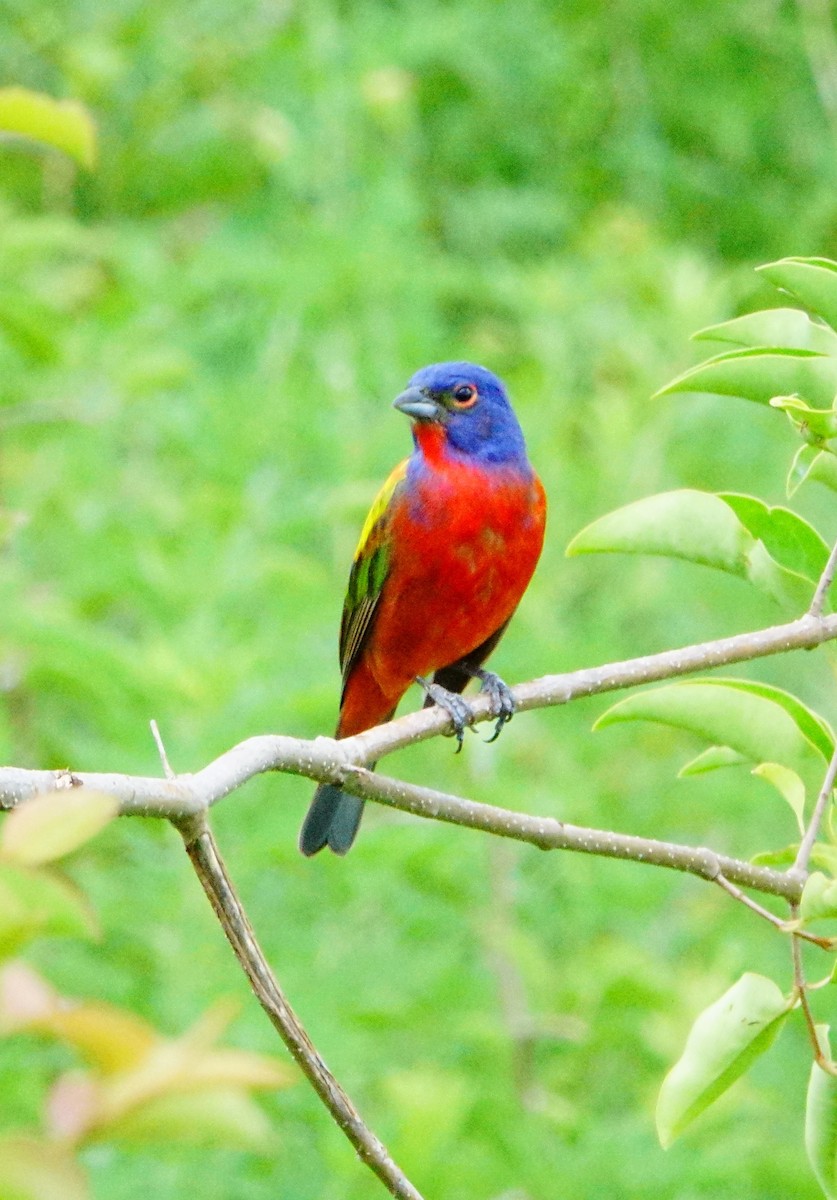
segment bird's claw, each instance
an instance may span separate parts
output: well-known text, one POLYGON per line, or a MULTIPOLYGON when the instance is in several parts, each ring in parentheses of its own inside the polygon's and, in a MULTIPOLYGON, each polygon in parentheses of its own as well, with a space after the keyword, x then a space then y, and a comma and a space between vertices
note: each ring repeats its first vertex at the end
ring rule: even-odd
POLYGON ((493 734, 486 741, 490 744, 498 738, 503 728, 514 716, 516 709, 516 704, 509 687, 496 673, 480 669, 476 673, 476 677, 480 679, 481 683, 480 691, 488 696, 491 704, 491 715, 497 718, 493 734))
POLYGON ((428 681, 421 677, 416 677, 418 682, 435 705, 443 709, 449 717, 453 726, 453 733, 457 741, 457 749, 455 753, 460 753, 463 744, 465 728, 473 723, 474 715, 470 705, 457 693, 452 692, 438 684, 428 681))

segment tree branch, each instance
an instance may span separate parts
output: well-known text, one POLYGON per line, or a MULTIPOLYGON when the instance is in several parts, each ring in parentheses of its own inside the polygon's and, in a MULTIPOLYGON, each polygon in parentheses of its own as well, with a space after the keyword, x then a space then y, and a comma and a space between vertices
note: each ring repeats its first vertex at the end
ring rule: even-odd
POLYGON ((266 960, 223 863, 213 836, 202 818, 191 818, 178 824, 188 856, 239 963, 247 976, 257 998, 291 1054, 333 1118, 355 1148, 359 1156, 398 1200, 422 1200, 421 1196, 391 1158, 385 1147, 365 1124, 349 1098, 322 1060, 286 999, 266 960))
POLYGON ((818 619, 821 615, 823 606, 837 570, 837 542, 835 542, 817 585, 815 592, 808 610, 808 615, 818 619))
MULTIPOLYGON (((805 871, 780 872, 719 855, 711 850, 565 824, 557 820, 513 812, 378 776, 363 767, 405 746, 450 731, 451 720, 439 707, 420 711, 345 740, 320 738, 310 741, 282 736, 254 737, 233 747, 196 774, 153 778, 109 774, 0 768, 0 808, 11 808, 39 794, 85 786, 115 796, 122 814, 168 818, 182 833, 191 860, 226 935, 259 1000, 309 1081, 360 1155, 398 1200, 421 1200, 321 1060, 270 971, 222 863, 205 821, 208 808, 256 775, 271 770, 300 774, 316 780, 338 782, 354 794, 409 812, 524 841, 545 849, 560 849, 637 861, 690 873, 725 886, 740 885, 797 902, 800 895, 805 871)), ((837 617, 809 613, 796 621, 762 630, 584 670, 543 677, 512 690, 519 711, 564 704, 576 699, 821 644, 837 637, 837 617)), ((476 722, 492 717, 490 698, 478 697, 471 703, 476 722)), ((798 990, 804 1007, 807 1000, 800 962, 796 964, 798 990)), ((156 737, 166 769, 165 755, 158 732, 156 737)))
MULTIPOLYGON (((654 864, 715 880, 719 874, 734 883, 795 901, 800 895, 803 878, 718 855, 710 850, 564 824, 554 819, 533 817, 406 784, 362 770, 362 763, 379 759, 407 745, 450 731, 450 719, 441 709, 431 707, 346 739, 318 738, 312 741, 269 735, 251 738, 233 747, 196 774, 164 779, 110 774, 0 768, 0 808, 9 808, 38 794, 83 785, 115 796, 122 814, 164 817, 176 823, 199 815, 254 776, 272 770, 301 774, 318 781, 339 782, 358 795, 402 810, 523 840, 548 849, 563 849, 654 864)), ((795 621, 766 629, 570 673, 546 676, 512 690, 519 710, 566 704, 574 699, 821 644, 837 637, 837 614, 818 618, 808 614, 795 621)), ((477 722, 491 717, 489 698, 477 696, 472 703, 477 722)))
MULTIPOLYGON (((818 1066, 832 1076, 837 1075, 837 1066, 822 1051, 817 1034, 816 1024, 810 1005, 802 955, 802 949, 798 937, 791 937, 791 948, 794 977, 794 990, 801 1006, 810 1043, 812 1048, 814 1059, 818 1066)), ((791 907, 791 918, 797 921, 799 916, 798 906, 794 903, 791 907)))
POLYGON ((529 843, 545 850, 559 849, 637 862, 689 873, 710 881, 716 881, 719 875, 732 882, 793 901, 801 894, 802 880, 786 873, 724 856, 709 849, 572 825, 550 817, 534 816, 481 803, 375 774, 363 768, 353 767, 346 770, 340 784, 349 792, 402 811, 529 843))
POLYGON ((810 857, 814 847, 826 809, 831 800, 837 774, 837 749, 835 749, 827 769, 825 777, 809 823, 801 842, 791 871, 804 881, 807 876, 810 857))
MULTIPOLYGON (((437 707, 417 711, 344 740, 320 737, 311 741, 280 735, 256 736, 238 744, 197 773, 178 775, 175 779, 0 767, 0 810, 39 794, 81 784, 115 796, 123 814, 176 819, 198 814, 262 772, 275 771, 305 775, 316 781, 341 781, 347 768, 376 761, 406 746, 452 731, 450 717, 437 707)), ((837 637, 837 613, 818 618, 807 614, 793 622, 664 652, 562 674, 548 675, 511 689, 519 711, 562 705, 578 699, 800 649, 810 649, 837 637)), ((477 723, 492 718, 490 698, 478 695, 469 701, 477 723)))
POLYGON ((809 932, 795 927, 793 923, 778 916, 758 903, 722 875, 718 875, 714 881, 730 896, 770 923, 780 931, 792 936, 808 941, 822 949, 833 950, 833 938, 820 937, 809 932))

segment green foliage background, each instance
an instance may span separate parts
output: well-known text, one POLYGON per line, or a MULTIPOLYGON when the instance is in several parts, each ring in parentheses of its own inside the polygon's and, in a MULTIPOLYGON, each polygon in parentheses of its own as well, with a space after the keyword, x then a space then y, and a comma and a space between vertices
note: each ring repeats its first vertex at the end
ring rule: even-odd
MULTIPOLYGON (((158 0, 9 0, 0 16, 0 80, 83 100, 100 124, 101 164, 91 176, 14 144, 0 144, 0 504, 24 514, 0 572, 0 762, 158 773, 147 719, 157 717, 176 770, 194 770, 241 738, 269 730, 311 736, 332 730, 338 689, 335 641, 347 568, 360 522, 381 478, 408 447, 408 430, 388 402, 418 365, 452 356, 483 360, 507 379, 551 500, 548 549, 495 666, 511 681, 740 631, 780 617, 742 582, 655 560, 562 558, 569 537, 601 512, 660 489, 684 486, 750 491, 781 504, 792 433, 781 414, 741 403, 690 397, 650 401, 651 392, 690 363, 689 333, 775 296, 750 267, 786 254, 837 254, 837 117, 827 83, 837 63, 828 8, 805 4, 556 3, 216 0, 176 7, 158 0)), ((531 1200, 598 1197, 768 1200, 819 1195, 805 1163, 800 1130, 808 1061, 801 1029, 791 1028, 755 1072, 666 1154, 654 1140, 653 1099, 694 1015, 747 967, 790 981, 785 945, 705 886, 635 866, 543 854, 391 813, 370 812, 350 858, 301 860, 294 839, 312 788, 300 779, 257 780, 217 810, 217 833, 269 956, 325 1057, 418 1186, 430 1196, 531 1200)), ((793 840, 792 816, 763 784, 737 773, 674 781, 694 743, 654 727, 588 732, 605 701, 521 716, 491 749, 471 737, 460 759, 439 741, 390 762, 405 777, 535 812, 747 854, 793 840)), ((96 840, 69 868, 101 913, 100 944, 44 943, 38 964, 59 988, 131 1005, 170 1034, 185 1028, 219 993, 241 998, 235 1041, 269 1052, 275 1040, 240 979, 172 832, 123 821, 96 840)), ((376 1187, 303 1086, 268 1097, 277 1143, 262 1157, 211 1146, 87 1152, 97 1197, 359 1199, 376 1187)), ((0 1044, 0 1123, 33 1123, 62 1051, 31 1041, 0 1044)), ((834 720, 834 687, 820 655, 754 665, 752 675, 787 685, 834 720)), ((828 496, 802 491, 799 505, 828 538, 837 534, 828 496)))

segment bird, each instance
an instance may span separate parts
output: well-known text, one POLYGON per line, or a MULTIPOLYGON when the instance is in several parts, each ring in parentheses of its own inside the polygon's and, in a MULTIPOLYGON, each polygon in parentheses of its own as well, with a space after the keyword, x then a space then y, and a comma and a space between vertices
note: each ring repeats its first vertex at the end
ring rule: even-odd
MULTIPOLYGON (((408 688, 416 681, 425 689, 425 705, 438 704, 450 714, 460 750, 465 727, 474 717, 461 693, 471 679, 478 679, 491 701, 496 737, 515 711, 509 686, 482 666, 502 637, 532 577, 543 546, 546 515, 546 493, 528 458, 524 437, 502 381, 487 368, 463 361, 432 364, 416 372, 392 406, 411 420, 414 449, 389 475, 366 516, 352 564, 340 627, 339 658, 343 682, 336 736, 343 739, 388 721, 408 688)), ((299 848, 308 857, 327 846, 338 855, 346 854, 354 841, 365 802, 329 782, 318 786, 300 831, 299 848)))

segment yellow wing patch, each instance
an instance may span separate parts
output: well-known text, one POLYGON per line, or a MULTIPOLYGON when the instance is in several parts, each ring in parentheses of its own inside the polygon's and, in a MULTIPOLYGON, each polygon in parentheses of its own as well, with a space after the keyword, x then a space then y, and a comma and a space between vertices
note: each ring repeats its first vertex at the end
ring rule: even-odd
POLYGON ((371 626, 389 568, 390 554, 387 542, 387 516, 394 494, 406 475, 408 460, 404 460, 393 470, 376 497, 365 520, 353 561, 341 623, 339 654, 341 668, 345 682, 360 653, 371 626))
POLYGON ((385 512, 396 488, 406 475, 409 459, 405 459, 393 469, 374 500, 363 525, 354 556, 355 562, 361 557, 372 532, 385 512))

